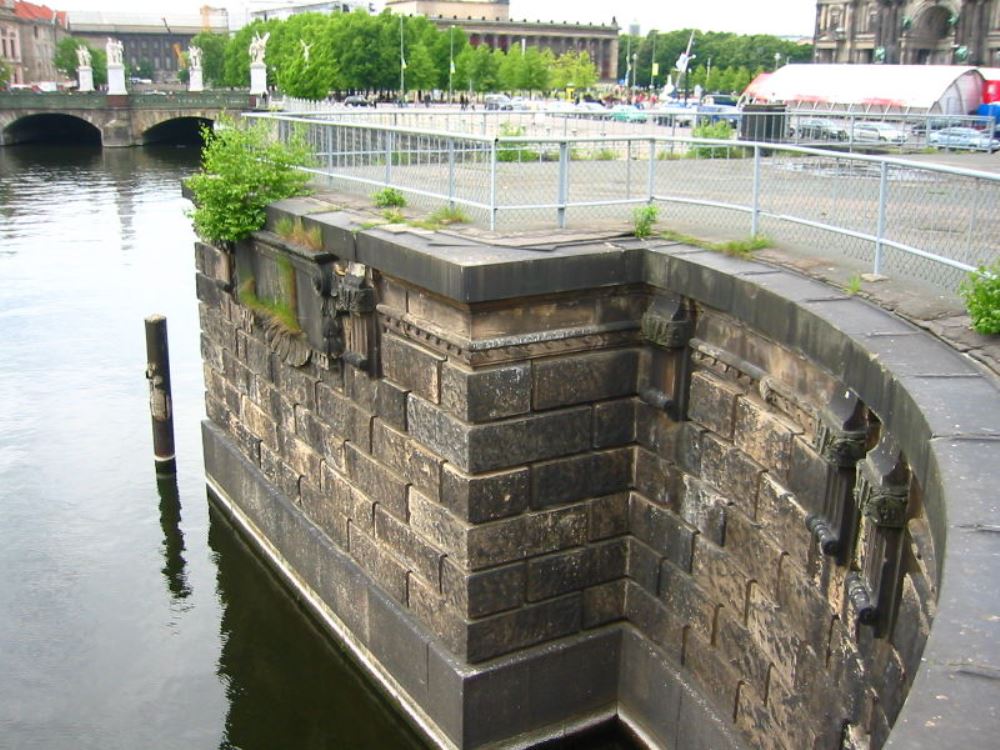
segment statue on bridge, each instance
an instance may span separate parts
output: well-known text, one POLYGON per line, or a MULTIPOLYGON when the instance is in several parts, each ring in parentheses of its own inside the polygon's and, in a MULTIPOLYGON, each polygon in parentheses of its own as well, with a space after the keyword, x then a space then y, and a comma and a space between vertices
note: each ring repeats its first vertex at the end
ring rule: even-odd
POLYGON ((204 88, 202 64, 202 48, 193 45, 188 47, 188 72, 189 78, 188 83, 190 92, 202 92, 204 88))
POLYGON ((89 48, 85 45, 79 45, 76 49, 76 53, 78 61, 78 68, 86 68, 91 67, 91 54, 89 48))
POLYGON ((107 61, 108 65, 123 65, 123 45, 121 41, 109 37, 106 46, 107 61))
POLYGON ((305 63, 308 64, 310 60, 310 51, 313 44, 311 43, 306 43, 304 40, 300 39, 299 42, 301 46, 304 60, 305 63))
POLYGON ((256 31, 249 47, 249 52, 252 64, 256 64, 263 65, 265 53, 266 45, 270 35, 269 31, 262 36, 256 31))
POLYGON ((189 68, 194 69, 202 69, 202 49, 196 46, 189 46, 188 51, 188 58, 189 68))

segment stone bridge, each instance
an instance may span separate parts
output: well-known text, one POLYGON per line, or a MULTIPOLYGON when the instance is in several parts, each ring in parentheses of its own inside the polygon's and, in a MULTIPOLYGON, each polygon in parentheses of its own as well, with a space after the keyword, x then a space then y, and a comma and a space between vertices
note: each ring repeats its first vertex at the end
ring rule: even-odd
POLYGON ((223 92, 114 95, 99 93, 0 93, 0 146, 51 139, 95 143, 108 147, 126 147, 166 140, 179 131, 194 133, 201 124, 214 121, 222 115, 254 108, 256 101, 245 91, 223 92))

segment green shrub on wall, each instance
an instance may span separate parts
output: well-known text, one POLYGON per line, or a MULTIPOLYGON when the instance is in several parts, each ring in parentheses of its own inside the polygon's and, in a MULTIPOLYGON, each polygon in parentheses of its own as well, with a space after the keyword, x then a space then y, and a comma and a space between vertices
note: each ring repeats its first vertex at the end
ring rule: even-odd
POLYGON ((310 154, 303 139, 293 134, 288 143, 277 141, 266 123, 259 122, 247 127, 240 127, 228 120, 216 130, 204 128, 205 145, 202 155, 202 170, 188 179, 186 183, 194 195, 195 208, 191 213, 197 233, 208 242, 225 245, 238 241, 264 226, 267 206, 275 201, 305 193, 309 175, 297 168, 310 163, 310 154))
POLYGON ((1000 260, 989 266, 982 266, 965 280, 960 289, 972 322, 972 327, 981 334, 1000 334, 1000 260))

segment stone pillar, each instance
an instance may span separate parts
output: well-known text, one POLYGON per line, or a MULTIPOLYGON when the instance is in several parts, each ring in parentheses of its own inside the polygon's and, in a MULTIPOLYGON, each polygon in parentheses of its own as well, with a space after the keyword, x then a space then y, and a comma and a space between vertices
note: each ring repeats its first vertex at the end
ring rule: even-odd
POLYGON ((82 66, 77 68, 78 78, 79 83, 78 90, 80 92, 90 92, 94 91, 93 78, 93 72, 91 66, 82 66))
POLYGON ((115 95, 124 95, 128 93, 125 86, 124 66, 121 64, 113 64, 109 63, 107 67, 108 81, 108 94, 115 95))
POLYGON ((267 93, 267 72, 265 63, 251 63, 250 68, 251 79, 250 84, 250 95, 261 95, 267 93))
POLYGON ((204 90, 203 81, 203 70, 199 67, 189 69, 189 92, 201 92, 204 90))

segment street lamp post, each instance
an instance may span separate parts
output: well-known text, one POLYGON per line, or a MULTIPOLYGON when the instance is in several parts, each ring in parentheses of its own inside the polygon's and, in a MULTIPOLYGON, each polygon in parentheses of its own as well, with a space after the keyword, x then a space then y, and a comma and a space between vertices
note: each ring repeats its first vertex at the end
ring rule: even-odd
POLYGON ((452 80, 455 72, 454 55, 454 45, 453 34, 455 26, 451 25, 449 30, 450 42, 450 53, 449 70, 448 85, 449 89, 448 96, 448 103, 451 104, 453 100, 453 91, 452 80))
POLYGON ((404 35, 403 16, 400 16, 400 106, 405 102, 405 72, 406 66, 404 50, 404 35))
POLYGON ((658 71, 655 55, 656 47, 656 36, 655 32, 651 32, 652 40, 651 65, 650 83, 649 86, 651 92, 655 86, 655 77, 658 71))

